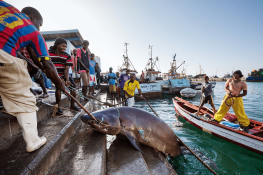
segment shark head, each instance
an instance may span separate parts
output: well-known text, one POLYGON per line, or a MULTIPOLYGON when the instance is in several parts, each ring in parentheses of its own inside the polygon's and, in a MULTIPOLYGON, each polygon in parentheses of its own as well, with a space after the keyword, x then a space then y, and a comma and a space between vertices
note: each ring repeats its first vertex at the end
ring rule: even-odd
POLYGON ((95 117, 97 121, 93 120, 89 115, 83 115, 81 118, 81 119, 84 123, 89 124, 92 128, 94 130, 105 134, 114 135, 118 134, 120 132, 121 128, 119 117, 119 113, 117 109, 113 108, 110 108, 106 109, 94 112, 91 114, 95 117))

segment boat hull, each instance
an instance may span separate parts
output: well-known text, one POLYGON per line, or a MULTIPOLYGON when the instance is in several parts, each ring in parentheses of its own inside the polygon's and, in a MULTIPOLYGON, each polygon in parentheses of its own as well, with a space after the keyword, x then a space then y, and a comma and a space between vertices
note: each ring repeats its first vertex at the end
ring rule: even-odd
POLYGON ((251 137, 249 134, 244 133, 240 131, 234 131, 231 129, 224 126, 217 126, 211 122, 205 121, 191 116, 188 111, 184 110, 174 99, 174 105, 176 113, 181 117, 187 121, 194 126, 212 135, 214 135, 218 137, 228 141, 252 151, 257 153, 263 155, 263 139, 259 138, 255 138, 256 136, 251 137))
MULTIPOLYGON (((163 81, 157 81, 154 83, 146 83, 140 84, 140 86, 142 93, 144 97, 149 98, 160 97, 162 93, 161 88, 161 87, 164 83, 165 81, 161 80, 163 81)), ((139 93, 137 89, 136 87, 135 94, 138 95, 139 93)), ((135 96, 135 98, 139 98, 137 97, 135 96)))

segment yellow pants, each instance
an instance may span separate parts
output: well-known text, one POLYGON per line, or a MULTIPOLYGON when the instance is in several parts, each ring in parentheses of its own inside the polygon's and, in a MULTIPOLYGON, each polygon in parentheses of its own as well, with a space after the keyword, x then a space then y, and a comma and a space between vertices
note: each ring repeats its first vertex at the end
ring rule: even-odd
MULTIPOLYGON (((251 123, 250 122, 246 114, 245 113, 244 108, 243 101, 242 97, 233 97, 234 101, 234 103, 232 107, 238 120, 240 123, 241 124, 246 127, 247 126, 251 123)), ((220 121, 224 118, 228 111, 228 107, 224 102, 225 98, 227 98, 227 95, 226 95, 223 100, 220 107, 214 117, 215 120, 220 121)), ((232 103, 232 99, 228 99, 227 102, 227 104, 231 104, 232 103)))

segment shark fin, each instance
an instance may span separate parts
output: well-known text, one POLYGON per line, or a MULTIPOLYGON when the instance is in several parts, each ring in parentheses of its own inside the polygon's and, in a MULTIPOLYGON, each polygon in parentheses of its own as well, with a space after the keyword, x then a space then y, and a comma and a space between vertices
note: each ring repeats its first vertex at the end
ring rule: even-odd
POLYGON ((130 131, 125 130, 125 134, 128 139, 130 142, 137 150, 146 155, 143 151, 142 152, 141 146, 139 142, 135 140, 134 135, 134 133, 130 131))

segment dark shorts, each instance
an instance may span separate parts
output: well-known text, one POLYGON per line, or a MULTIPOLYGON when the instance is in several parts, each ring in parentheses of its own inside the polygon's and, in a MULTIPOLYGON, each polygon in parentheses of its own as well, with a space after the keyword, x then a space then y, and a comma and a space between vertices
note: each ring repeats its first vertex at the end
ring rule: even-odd
POLYGON ((125 94, 122 87, 121 89, 120 87, 120 96, 123 97, 125 96, 125 94))
POLYGON ((213 105, 213 100, 212 95, 210 95, 204 98, 203 99, 203 103, 207 103, 211 105, 212 103, 213 105))
MULTIPOLYGON (((75 88, 76 88, 75 82, 74 81, 72 77, 70 76, 69 75, 69 80, 71 84, 72 87, 75 88)), ((66 80, 64 76, 60 76, 64 79, 65 82, 66 80)))

